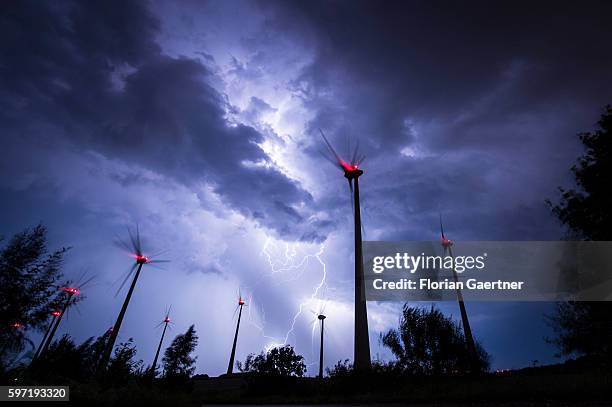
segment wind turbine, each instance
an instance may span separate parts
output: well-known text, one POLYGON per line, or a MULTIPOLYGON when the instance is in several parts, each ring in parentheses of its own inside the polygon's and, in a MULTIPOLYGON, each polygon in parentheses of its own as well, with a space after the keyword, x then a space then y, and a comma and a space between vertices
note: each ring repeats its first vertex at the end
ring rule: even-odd
MULTIPOLYGON (((464 301, 461 290, 457 287, 456 291, 462 322, 462 324, 468 352, 473 371, 477 365, 477 353, 475 343, 469 321, 464 301)), ((451 257, 453 266, 452 269, 454 282, 457 283, 458 279, 454 264, 454 258, 452 248, 454 242, 446 237, 444 231, 441 213, 440 216, 440 222, 441 244, 444 249, 444 256, 448 255, 451 257)))
POLYGON ((62 313, 61 311, 56 309, 57 310, 55 310, 51 312, 52 318, 38 347, 37 350, 32 359, 33 363, 39 356, 45 343, 56 320, 62 313))
POLYGON ((323 379, 323 357, 324 349, 323 345, 324 337, 324 321, 327 317, 323 314, 319 314, 317 317, 320 322, 320 347, 319 368, 319 379, 323 379))
POLYGON ((78 298, 84 288, 90 284, 95 277, 95 274, 87 278, 87 271, 84 271, 72 286, 70 282, 60 290, 65 294, 65 300, 61 309, 56 309, 51 312, 52 320, 31 362, 33 362, 44 354, 52 342, 56 332, 63 317, 70 307, 80 301, 83 297, 78 298))
POLYGON ((319 366, 319 374, 318 376, 321 380, 323 377, 323 369, 324 365, 323 360, 323 356, 324 326, 324 321, 326 318, 325 309, 327 302, 323 301, 324 302, 319 302, 317 310, 309 310, 314 316, 311 322, 312 326, 312 345, 314 349, 314 336, 316 328, 317 320, 320 327, 320 343, 319 366))
POLYGON ((135 260, 135 262, 128 272, 123 282, 117 291, 117 295, 128 280, 131 275, 135 274, 121 309, 116 321, 111 332, 110 337, 105 350, 101 359, 100 367, 101 373, 105 370, 108 363, 118 334, 124 317, 142 268, 144 264, 151 264, 167 262, 167 260, 153 260, 153 256, 147 256, 143 254, 138 225, 134 235, 128 227, 130 242, 126 242, 122 240, 116 240, 116 245, 128 251, 135 260))
POLYGON ((153 363, 151 367, 151 378, 154 378, 156 374, 156 367, 160 351, 166 331, 168 326, 171 322, 171 320, 169 316, 170 311, 170 307, 166 313, 166 315, 163 321, 158 324, 159 327, 162 324, 164 324, 163 332, 162 333, 156 353, 154 359, 153 363))
POLYGON ((61 321, 64 315, 70 306, 76 302, 75 296, 79 295, 81 293, 80 289, 76 287, 69 286, 62 289, 66 297, 62 308, 59 313, 55 312, 52 314, 54 319, 55 323, 52 322, 52 327, 50 332, 45 341, 43 346, 41 350, 38 354, 38 358, 45 353, 50 345, 53 339, 61 321))
POLYGON ((365 299, 365 287, 363 267, 362 240, 362 229, 360 211, 359 177, 364 173, 360 166, 365 157, 359 155, 356 147, 349 162, 339 156, 321 130, 321 135, 333 157, 332 161, 338 168, 344 172, 344 176, 348 181, 350 190, 353 195, 354 219, 355 285, 354 289, 355 293, 354 359, 354 370, 367 370, 371 368, 371 363, 369 341, 367 311, 367 307, 365 299))
POLYGON ((238 335, 239 331, 242 310, 244 305, 245 305, 245 301, 239 292, 239 296, 238 303, 239 311, 235 334, 231 353, 228 366, 227 373, 230 376, 233 372, 233 368, 238 335))

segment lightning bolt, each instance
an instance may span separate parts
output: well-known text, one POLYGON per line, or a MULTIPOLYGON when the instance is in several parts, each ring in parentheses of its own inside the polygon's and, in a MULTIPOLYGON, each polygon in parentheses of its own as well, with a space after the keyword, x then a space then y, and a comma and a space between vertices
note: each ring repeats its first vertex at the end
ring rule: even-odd
MULTIPOLYGON (((317 252, 313 254, 307 254, 299 259, 295 244, 285 243, 284 259, 277 259, 270 250, 270 246, 273 245, 272 239, 268 237, 261 251, 261 255, 266 257, 269 265, 271 275, 279 275, 288 276, 281 280, 285 282, 297 280, 306 272, 306 266, 310 260, 315 260, 321 265, 321 277, 317 284, 313 287, 310 297, 300 303, 297 311, 293 316, 288 330, 282 338, 272 337, 265 334, 265 314, 262 306, 261 311, 263 321, 262 325, 256 323, 251 316, 250 308, 248 314, 248 321, 259 330, 266 339, 273 341, 265 348, 266 352, 273 348, 286 345, 290 337, 294 332, 298 318, 302 315, 305 307, 314 300, 318 298, 327 286, 326 280, 327 276, 326 264, 321 257, 325 250, 325 243, 320 244, 317 252)), ((313 325, 313 333, 316 325, 313 325)))

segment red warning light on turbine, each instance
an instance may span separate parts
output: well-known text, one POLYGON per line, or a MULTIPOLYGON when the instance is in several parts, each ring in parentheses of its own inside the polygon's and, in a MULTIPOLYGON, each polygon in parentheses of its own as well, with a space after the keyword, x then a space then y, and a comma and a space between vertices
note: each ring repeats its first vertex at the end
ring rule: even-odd
POLYGON ((23 324, 19 323, 15 323, 11 324, 11 326, 13 329, 19 329, 23 327, 23 324))
POLYGON ((449 239, 446 238, 446 236, 442 235, 440 237, 440 243, 442 243, 442 246, 445 247, 450 247, 453 245, 453 241, 449 239))
POLYGON ((241 298, 240 297, 238 304, 242 306, 243 305, 245 304, 245 300, 241 298))
POLYGON ((355 171, 357 171, 359 168, 360 167, 356 164, 350 164, 343 160, 340 160, 340 165, 344 171, 350 172, 355 171))
POLYGON ((136 259, 136 263, 139 264, 145 264, 149 262, 151 260, 146 256, 137 254, 137 255, 132 256, 136 259))
POLYGON ((56 310, 55 312, 54 310, 51 314, 55 317, 57 317, 61 315, 61 311, 56 310))
POLYGON ((442 246, 447 248, 453 245, 453 241, 448 239, 443 236, 442 235, 441 240, 440 238, 442 246))
POLYGON ((80 293, 80 290, 78 288, 72 287, 66 287, 62 290, 72 295, 75 295, 80 293))

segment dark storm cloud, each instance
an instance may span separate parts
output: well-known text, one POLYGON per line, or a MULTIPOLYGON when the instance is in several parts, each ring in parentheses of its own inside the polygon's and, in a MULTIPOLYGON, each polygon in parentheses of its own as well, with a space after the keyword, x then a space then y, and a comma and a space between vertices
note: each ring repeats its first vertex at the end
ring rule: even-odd
POLYGON ((225 97, 209 85, 213 75, 208 67, 198 60, 186 58, 174 58, 164 55, 154 40, 160 25, 142 2, 84 3, 13 2, 4 6, 1 18, 0 77, 2 92, 0 96, 0 115, 5 141, 26 134, 36 134, 52 143, 60 139, 67 139, 82 149, 99 151, 108 156, 135 163, 194 187, 205 182, 212 185, 225 203, 282 234, 300 238, 312 232, 306 228, 298 231, 294 226, 303 221, 303 217, 293 206, 312 202, 312 197, 298 185, 268 163, 270 159, 259 146, 265 137, 252 127, 228 123, 228 114, 232 109, 225 97))
POLYGON ((315 44, 316 58, 294 85, 316 117, 309 124, 314 135, 320 126, 336 136, 347 135, 362 139, 362 149, 368 156, 366 175, 386 182, 372 182, 370 203, 377 214, 374 223, 387 230, 387 237, 419 237, 415 230, 397 228, 398 220, 434 232, 438 210, 451 211, 454 219, 462 218, 477 238, 553 238, 559 232, 543 203, 559 183, 567 182, 567 170, 580 152, 575 134, 592 126, 604 105, 612 101, 612 55, 607 51, 612 35, 608 17, 612 10, 609 2, 564 3, 556 2, 404 2, 343 1, 297 2, 264 2, 275 14, 270 23, 279 32, 300 32, 315 44), (416 158, 400 154, 407 146, 417 151, 416 158))

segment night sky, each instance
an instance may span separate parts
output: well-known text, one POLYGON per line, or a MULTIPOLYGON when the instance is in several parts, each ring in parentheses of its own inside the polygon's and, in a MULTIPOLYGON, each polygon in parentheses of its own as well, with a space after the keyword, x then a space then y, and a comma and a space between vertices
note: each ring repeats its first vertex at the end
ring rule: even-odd
MULTIPOLYGON (((133 260, 112 243, 117 237, 127 238, 127 226, 139 225, 148 252, 167 250, 160 258, 172 260, 160 268, 145 266, 118 340, 133 338, 145 363, 150 363, 161 331, 155 327, 172 304, 173 337, 194 322, 199 335, 197 373, 219 374, 226 370, 235 324, 235 310, 239 289, 248 301, 238 343, 237 360, 274 344, 289 343, 308 359, 310 375, 316 373, 317 348, 313 341, 314 312, 326 307, 326 366, 352 356, 353 242, 350 197, 346 179, 322 157, 321 128, 341 152, 357 142, 366 157, 361 184, 365 240, 437 240, 439 212, 443 214, 448 237, 457 240, 557 240, 565 233, 543 201, 557 196, 557 185, 572 186, 570 167, 582 152, 576 133, 593 129, 604 106, 612 101, 611 7, 609 2, 430 2, 282 1, 132 2, 4 1, 0 9, 0 234, 6 236, 42 221, 49 229, 50 249, 72 245, 64 269, 72 279, 85 272, 96 277, 78 308, 71 311, 59 330, 80 341, 101 334, 113 324, 126 292, 114 295, 133 260)), ((494 369, 559 361, 543 338, 552 334, 544 319, 552 303, 480 303, 467 305, 475 335, 491 354, 494 369)), ((368 303, 372 356, 389 361, 390 353, 379 345, 378 335, 397 324, 399 303, 368 303)), ((437 305, 457 319, 459 307, 451 302, 437 305)))

